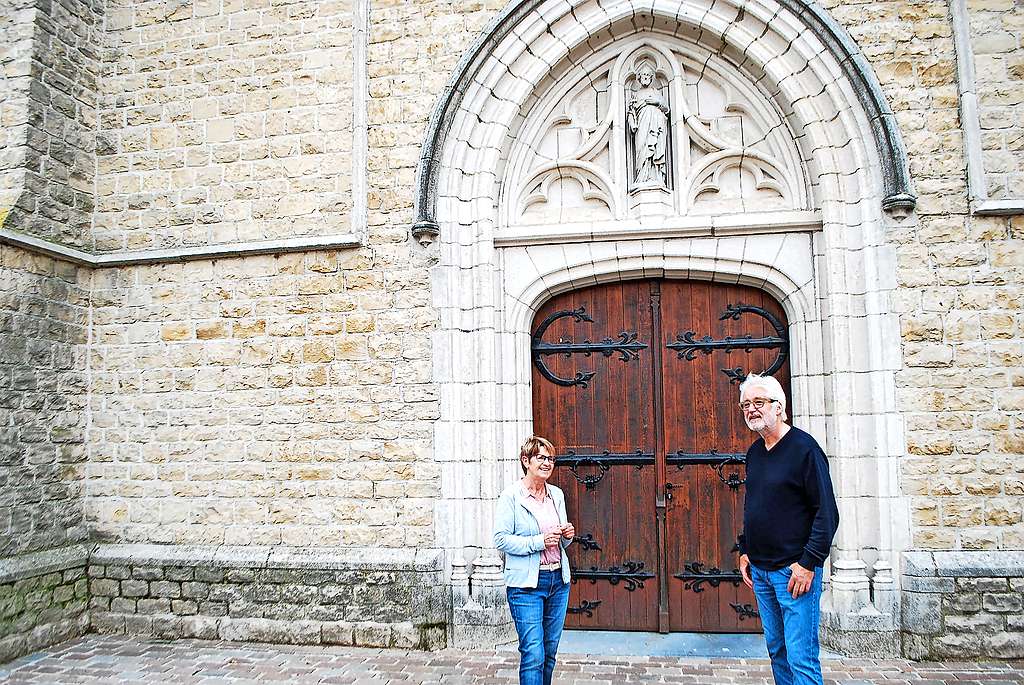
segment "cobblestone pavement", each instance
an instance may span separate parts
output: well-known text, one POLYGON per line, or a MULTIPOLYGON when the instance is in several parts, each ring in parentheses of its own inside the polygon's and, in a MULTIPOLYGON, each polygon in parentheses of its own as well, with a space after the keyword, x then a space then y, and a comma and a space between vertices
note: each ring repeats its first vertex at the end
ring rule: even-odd
MULTIPOLYGON (((175 641, 107 637, 91 635, 18 660, 0 668, 0 683, 66 684, 71 683, 173 683, 180 685, 227 683, 314 683, 346 685, 433 684, 495 685, 516 682, 517 654, 513 652, 465 652, 451 650, 433 653, 370 649, 243 644, 187 640, 175 641)), ((555 680, 556 685, 618 685, 622 683, 716 683, 771 684, 768 660, 659 657, 588 657, 573 655, 561 659, 555 680)), ((899 660, 835 659, 825 661, 825 684, 860 685, 879 682, 888 685, 1004 685, 1024 683, 1024 663, 915 663, 899 660)))

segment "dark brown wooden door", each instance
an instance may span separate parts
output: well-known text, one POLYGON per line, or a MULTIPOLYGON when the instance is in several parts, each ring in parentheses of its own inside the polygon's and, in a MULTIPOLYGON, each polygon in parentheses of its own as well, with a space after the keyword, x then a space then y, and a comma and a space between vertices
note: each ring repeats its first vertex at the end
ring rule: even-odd
POLYGON ((565 491, 569 516, 576 526, 578 542, 568 551, 575 575, 567 627, 627 630, 759 632, 755 599, 738 580, 736 538, 742 524, 743 453, 755 436, 744 425, 738 410, 738 378, 746 371, 772 370, 788 390, 786 323, 780 304, 754 288, 691 281, 651 280, 601 285, 560 295, 546 303, 536 315, 532 345, 535 432, 552 440, 560 456, 554 481, 565 491))

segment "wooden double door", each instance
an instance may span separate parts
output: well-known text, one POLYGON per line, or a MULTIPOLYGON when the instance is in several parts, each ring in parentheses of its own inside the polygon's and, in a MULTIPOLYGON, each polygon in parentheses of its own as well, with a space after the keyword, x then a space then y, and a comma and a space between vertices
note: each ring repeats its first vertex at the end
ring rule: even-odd
POLYGON ((773 373, 788 391, 788 336, 783 310, 770 296, 753 288, 696 281, 652 280, 607 284, 570 292, 552 299, 536 315, 531 343, 535 432, 553 441, 559 460, 553 480, 565 492, 568 514, 577 529, 577 543, 568 548, 574 576, 566 627, 642 631, 760 632, 753 594, 739 581, 737 539, 742 526, 744 452, 757 435, 748 430, 738 409, 738 381, 749 371, 773 373))

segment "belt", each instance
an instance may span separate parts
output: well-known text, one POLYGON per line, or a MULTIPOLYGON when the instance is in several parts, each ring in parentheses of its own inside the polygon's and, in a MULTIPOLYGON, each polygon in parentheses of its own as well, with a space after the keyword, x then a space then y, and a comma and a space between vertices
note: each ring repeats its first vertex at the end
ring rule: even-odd
POLYGON ((560 569, 560 562, 555 562, 551 563, 545 564, 540 564, 540 570, 545 571, 552 571, 560 569))

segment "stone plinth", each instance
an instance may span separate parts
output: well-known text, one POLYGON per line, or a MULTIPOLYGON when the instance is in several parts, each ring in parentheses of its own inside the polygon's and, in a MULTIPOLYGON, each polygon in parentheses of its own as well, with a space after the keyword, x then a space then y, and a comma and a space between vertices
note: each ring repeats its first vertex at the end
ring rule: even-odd
POLYGON ((218 547, 135 545, 101 545, 92 556, 89 568, 92 629, 100 633, 150 635, 165 638, 200 638, 300 644, 322 644, 413 649, 434 649, 446 646, 451 589, 444 582, 442 554, 432 550, 291 550, 254 547, 218 547))

